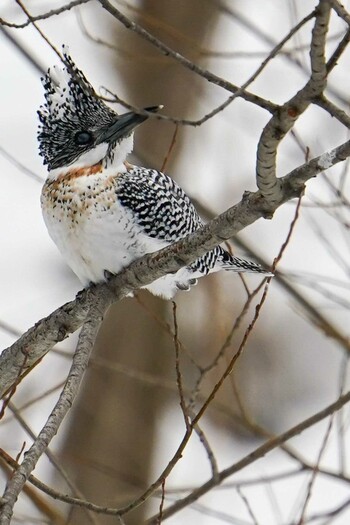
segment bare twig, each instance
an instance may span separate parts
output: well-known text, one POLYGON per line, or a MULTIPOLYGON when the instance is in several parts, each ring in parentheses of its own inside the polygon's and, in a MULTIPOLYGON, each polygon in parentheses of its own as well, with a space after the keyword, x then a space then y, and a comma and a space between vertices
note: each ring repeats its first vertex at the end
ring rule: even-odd
MULTIPOLYGON (((216 75, 211 72, 200 67, 176 51, 172 49, 143 28, 131 20, 127 17, 107 0, 98 0, 103 8, 109 12, 112 16, 120 22, 128 29, 136 33, 156 47, 163 55, 168 56, 180 62, 183 66, 206 79, 208 81, 230 92, 234 93, 240 89, 240 88, 216 75)), ((276 106, 272 103, 258 96, 242 90, 239 95, 244 99, 265 109, 270 112, 274 110, 276 106)))
POLYGON ((190 419, 187 408, 185 399, 181 372, 180 367, 180 347, 178 337, 177 307, 175 301, 173 301, 173 312, 174 334, 175 360, 176 379, 180 401, 180 405, 184 419, 185 425, 188 431, 190 427, 190 419))
POLYGON ((166 482, 165 478, 162 482, 161 489, 161 501, 159 507, 159 516, 158 520, 157 525, 161 525, 162 521, 162 514, 164 505, 165 497, 165 480, 166 482))
POLYGON ((16 158, 7 151, 0 145, 0 154, 10 162, 17 168, 24 173, 37 182, 43 184, 44 180, 43 178, 39 176, 34 172, 29 169, 23 164, 19 162, 17 158, 16 158))
POLYGON ((316 98, 314 102, 317 105, 327 111, 330 115, 338 120, 338 121, 349 129, 350 129, 350 118, 348 114, 337 106, 327 99, 325 95, 316 98))
MULTIPOLYGON (((7 40, 11 42, 12 44, 26 60, 28 62, 32 65, 34 69, 42 75, 46 74, 44 68, 41 64, 33 54, 29 52, 26 46, 16 38, 14 36, 12 31, 8 29, 0 23, 0 32, 5 36, 7 40)), ((20 163, 15 159, 11 159, 12 162, 20 166, 20 163)), ((33 174, 33 178, 36 178, 42 182, 42 180, 35 174, 33 174)), ((29 172, 26 167, 23 166, 22 170, 23 168, 27 172, 29 172)), ((7 154, 1 147, 1 152, 7 154)), ((7 155, 9 158, 10 156, 8 153, 7 155)))
MULTIPOLYGON (((47 502, 38 492, 36 489, 40 489, 39 487, 34 488, 27 483, 23 488, 23 492, 30 500, 41 513, 49 519, 51 524, 58 525, 66 525, 66 519, 52 504, 47 502)), ((0 447, 0 462, 1 468, 5 471, 8 478, 10 478, 12 474, 12 471, 18 467, 18 463, 2 449, 0 447)), ((33 483, 34 487, 36 485, 33 483)))
POLYGON ((350 16, 349 14, 341 3, 337 0, 329 0, 332 7, 336 12, 340 18, 342 18, 350 27, 350 16))
POLYGON ((331 415, 329 423, 319 451, 317 459, 315 464, 309 481, 305 499, 302 508, 300 518, 298 521, 298 525, 303 525, 305 522, 305 515, 307 507, 311 498, 312 492, 313 487, 316 479, 316 477, 319 472, 319 466, 323 455, 325 451, 326 446, 329 439, 334 419, 333 415, 331 415))
POLYGON ((236 318, 223 344, 212 361, 208 366, 202 367, 201 372, 194 386, 191 396, 189 404, 190 407, 193 407, 200 393, 200 388, 202 383, 207 376, 209 372, 213 370, 217 366, 219 362, 225 355, 227 350, 231 345, 233 336, 238 330, 244 318, 247 314, 251 305, 253 300, 259 292, 264 285, 264 281, 262 281, 254 291, 248 297, 242 308, 241 312, 239 314, 236 318))
MULTIPOLYGON (((347 392, 345 395, 341 396, 333 403, 280 435, 269 440, 249 454, 237 462, 233 464, 219 473, 219 478, 221 482, 252 463, 258 459, 263 457, 269 452, 287 441, 293 437, 300 434, 306 429, 311 427, 337 411, 350 401, 350 392, 347 392)), ((191 504, 212 489, 218 482, 211 479, 202 485, 185 497, 179 500, 167 508, 163 510, 163 520, 173 515, 181 509, 191 504)), ((157 515, 149 519, 146 525, 156 525, 157 515)))
POLYGON ((60 54, 59 52, 49 39, 39 27, 36 23, 36 22, 27 9, 21 0, 15 0, 15 1, 26 15, 28 19, 33 26, 43 39, 60 58, 60 54))
POLYGON ((178 132, 178 124, 175 124, 175 127, 171 142, 169 147, 162 164, 160 171, 163 172, 165 169, 169 160, 171 154, 173 150, 175 145, 178 132))
POLYGON ((1 25, 13 28, 21 29, 26 27, 34 22, 47 19, 53 17, 51 16, 59 15, 71 9, 80 5, 88 3, 91 0, 74 0, 59 8, 51 10, 41 15, 34 16, 30 16, 25 22, 21 24, 13 23, 7 21, 0 17, 0 25, 1 25))
MULTIPOLYGON (((50 462, 55 468, 75 496, 82 499, 83 495, 82 493, 71 479, 55 455, 51 452, 49 448, 46 448, 43 453, 46 455, 50 462)), ((31 429, 15 406, 10 402, 9 407, 10 409, 19 423, 26 432, 33 440, 35 442, 38 436, 31 429)), ((87 512, 87 518, 93 525, 97 525, 95 519, 94 515, 87 512)), ((18 458, 16 458, 16 462, 20 462, 18 458)))
POLYGON ((242 492, 240 488, 241 487, 237 487, 237 492, 245 505, 246 508, 251 519, 252 519, 252 523, 255 525, 258 525, 258 522, 254 514, 247 498, 242 492))

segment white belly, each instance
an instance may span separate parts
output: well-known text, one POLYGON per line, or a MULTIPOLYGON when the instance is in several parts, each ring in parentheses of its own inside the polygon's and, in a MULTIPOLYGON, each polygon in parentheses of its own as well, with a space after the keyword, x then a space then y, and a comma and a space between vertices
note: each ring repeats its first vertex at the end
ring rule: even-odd
POLYGON ((55 194, 45 185, 42 195, 42 208, 44 220, 51 238, 57 246, 67 263, 85 286, 91 282, 96 283, 105 280, 104 272, 118 273, 133 261, 146 253, 150 253, 164 247, 167 243, 149 237, 143 234, 140 228, 133 219, 132 213, 127 209, 121 206, 115 197, 115 191, 94 194, 92 198, 86 198, 86 194, 79 196, 80 188, 60 189, 60 195, 55 189, 55 194))

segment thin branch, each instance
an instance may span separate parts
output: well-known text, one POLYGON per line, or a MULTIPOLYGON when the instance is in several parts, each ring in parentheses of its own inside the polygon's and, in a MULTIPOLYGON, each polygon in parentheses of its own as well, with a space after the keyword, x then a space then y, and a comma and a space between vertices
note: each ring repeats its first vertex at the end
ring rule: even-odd
POLYGON ((338 106, 334 104, 328 99, 327 99, 325 95, 321 95, 314 100, 314 103, 329 113, 333 117, 335 118, 342 124, 347 128, 350 129, 350 117, 345 111, 341 110, 338 106))
MULTIPOLYGON (((258 459, 263 457, 269 452, 280 446, 293 437, 300 434, 305 430, 313 426, 317 423, 321 421, 340 409, 350 401, 350 391, 344 395, 339 397, 335 402, 276 437, 267 441, 252 452, 237 462, 233 464, 219 473, 219 477, 220 483, 237 472, 250 465, 258 459)), ((163 510, 163 520, 167 519, 179 511, 192 503, 208 492, 217 485, 217 481, 211 479, 205 483, 190 493, 190 494, 174 503, 174 504, 163 510)), ((157 516, 154 516, 147 521, 147 525, 156 525, 157 516)))
MULTIPOLYGON (((72 505, 78 506, 94 512, 109 515, 113 515, 118 516, 120 510, 96 505, 86 500, 81 499, 66 495, 53 489, 34 476, 30 475, 27 480, 37 488, 52 498, 59 501, 72 505)), ((19 469, 19 464, 10 456, 2 449, 0 447, 0 457, 9 465, 15 470, 19 469)), ((0 509, 1 507, 1 500, 0 502, 0 509)))
MULTIPOLYGON (((204 432, 197 422, 194 428, 197 435, 207 455, 208 460, 211 468, 211 475, 214 479, 218 476, 218 472, 219 472, 217 461, 213 450, 204 432)), ((194 417, 192 413, 192 417, 194 417)))
MULTIPOLYGON (((46 498, 42 497, 36 489, 41 490, 40 487, 36 487, 33 482, 34 488, 28 484, 23 487, 23 492, 30 500, 40 512, 40 513, 48 518, 48 522, 57 525, 66 525, 67 523, 65 516, 56 509, 50 502, 48 503, 46 498)), ((11 477, 14 470, 18 467, 18 463, 2 449, 0 447, 0 462, 1 468, 5 471, 7 478, 11 477)))
POLYGON ((342 18, 350 27, 350 15, 346 10, 342 4, 337 0, 329 0, 332 7, 341 19, 342 18))
POLYGON ((163 172, 165 171, 167 165, 172 152, 175 146, 179 127, 177 123, 175 125, 174 132, 172 136, 172 139, 167 152, 164 158, 160 171, 163 172))
POLYGON ((120 11, 107 0, 98 0, 102 7, 112 15, 116 19, 124 25, 128 29, 136 33, 158 49, 163 55, 171 57, 180 63, 186 68, 204 78, 209 82, 214 84, 230 92, 234 93, 240 90, 240 96, 245 100, 257 105, 270 112, 274 112, 276 105, 258 96, 243 90, 237 86, 229 82, 209 71, 200 67, 182 55, 165 44, 143 28, 131 20, 120 11))
POLYGON ((259 525, 257 520, 254 514, 247 498, 242 492, 240 488, 241 487, 237 487, 237 492, 245 505, 246 508, 251 519, 252 519, 252 523, 255 525, 259 525))
POLYGON ((37 182, 41 183, 42 184, 44 183, 44 179, 36 174, 36 173, 27 168, 25 165, 18 161, 18 159, 12 155, 7 151, 0 145, 0 154, 15 166, 16 168, 24 173, 37 182))
POLYGON ((180 367, 180 346, 178 338, 177 308, 175 300, 173 303, 173 312, 174 334, 175 360, 176 380, 180 401, 180 405, 184 419, 185 425, 188 431, 190 427, 190 419, 187 408, 184 395, 184 391, 181 372, 180 367))
POLYGON ((308 523, 311 523, 316 520, 319 524, 319 520, 323 518, 328 518, 326 519, 328 520, 321 525, 329 525, 335 521, 331 518, 333 518, 337 516, 346 510, 350 507, 350 498, 347 498, 345 501, 336 507, 330 510, 326 510, 322 512, 308 516, 308 523))
MULTIPOLYGON (((37 72, 41 75, 45 75, 45 69, 32 53, 30 53, 26 45, 19 40, 20 39, 15 38, 12 31, 6 28, 0 24, 0 32, 4 35, 26 60, 26 61, 30 63, 37 72)), ((40 179, 35 173, 34 178, 38 177, 40 179)))
POLYGON ((47 19, 53 16, 62 14, 62 13, 80 5, 88 3, 91 0, 74 0, 69 3, 59 8, 51 10, 43 14, 35 16, 29 16, 25 23, 20 24, 12 23, 7 21, 0 17, 0 25, 12 28, 20 29, 26 27, 34 22, 47 19))
POLYGON ((162 514, 164 505, 165 497, 165 478, 162 482, 161 489, 161 499, 159 507, 159 514, 158 512, 159 517, 158 520, 157 525, 161 525, 162 521, 162 514))
POLYGON ((244 318, 247 314, 251 305, 253 300, 259 292, 264 284, 263 280, 256 288, 248 297, 242 308, 241 312, 239 314, 236 318, 224 342, 214 358, 211 363, 204 367, 202 367, 200 375, 197 380, 192 391, 189 406, 193 407, 197 399, 200 394, 200 388, 204 380, 211 371, 217 366, 219 362, 225 355, 227 350, 231 345, 233 336, 238 330, 244 318))
POLYGON ((36 30, 48 45, 57 55, 57 56, 61 58, 59 51, 55 47, 50 40, 39 27, 36 23, 34 19, 24 5, 22 1, 23 0, 14 0, 26 15, 36 30))
MULTIPOLYGON (((266 282, 262 296, 256 307, 253 319, 247 328, 245 332, 240 345, 237 351, 230 360, 229 364, 219 380, 195 417, 192 421, 192 424, 197 423, 208 406, 214 398, 217 392, 225 380, 231 373, 238 359, 241 355, 246 345, 248 338, 252 332, 255 325, 258 320, 261 311, 266 299, 271 277, 269 277, 266 282)), ((273 270, 274 272, 283 255, 288 245, 298 219, 302 194, 299 198, 294 217, 289 229, 287 237, 273 263, 273 270)))
MULTIPOLYGON (((55 455, 47 448, 44 452, 50 462, 61 476, 64 480, 72 492, 76 497, 83 498, 83 494, 71 479, 55 455)), ((10 402, 9 407, 10 409, 19 423, 25 431, 32 439, 35 442, 38 436, 37 436, 26 422, 20 413, 20 411, 10 402)), ((94 516, 87 512, 88 519, 93 525, 97 525, 94 516)), ((16 458, 17 462, 19 460, 16 458)))
POLYGON ((325 451, 326 446, 329 439, 334 419, 332 414, 328 426, 319 451, 318 456, 311 475, 308 485, 306 496, 302 507, 301 514, 300 518, 297 525, 303 525, 305 522, 305 515, 307 507, 311 498, 312 492, 313 487, 316 479, 316 477, 319 472, 319 466, 323 455, 325 451))
MULTIPOLYGON (((235 10, 232 6, 222 2, 219 0, 215 0, 215 2, 221 11, 232 17, 234 21, 238 22, 253 35, 258 37, 262 42, 270 46, 275 46, 275 41, 271 33, 264 32, 256 21, 254 17, 246 16, 239 10, 235 10)), ((283 53, 279 53, 284 55, 284 57, 306 74, 308 75, 309 73, 308 69, 297 59, 293 55, 293 50, 283 53)), ((344 95, 334 86, 328 88, 331 94, 336 98, 342 102, 344 102, 344 95)), ((342 45, 342 41, 334 53, 334 61, 333 58, 333 54, 330 60, 335 66, 337 58, 339 58, 339 52, 342 45)), ((328 37, 328 42, 335 38, 338 39, 342 33, 328 37)), ((297 46, 294 50, 295 51, 302 49, 306 49, 306 47, 302 46, 301 47, 297 46)), ((308 50, 310 47, 308 43, 307 48, 308 50)), ((328 63, 327 65, 327 71, 328 69, 328 63)))

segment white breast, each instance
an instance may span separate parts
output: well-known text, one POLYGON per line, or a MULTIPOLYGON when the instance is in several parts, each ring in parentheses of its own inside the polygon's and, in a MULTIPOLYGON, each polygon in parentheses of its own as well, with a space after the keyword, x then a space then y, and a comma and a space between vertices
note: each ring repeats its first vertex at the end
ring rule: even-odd
POLYGON ((136 259, 147 253, 154 252, 167 244, 162 241, 152 239, 142 233, 140 227, 136 224, 130 211, 120 205, 115 193, 116 177, 102 178, 98 175, 70 178, 65 177, 60 181, 49 182, 44 185, 41 201, 44 220, 50 235, 62 254, 67 263, 76 274, 84 285, 92 282, 96 283, 104 280, 104 270, 116 274, 136 259))

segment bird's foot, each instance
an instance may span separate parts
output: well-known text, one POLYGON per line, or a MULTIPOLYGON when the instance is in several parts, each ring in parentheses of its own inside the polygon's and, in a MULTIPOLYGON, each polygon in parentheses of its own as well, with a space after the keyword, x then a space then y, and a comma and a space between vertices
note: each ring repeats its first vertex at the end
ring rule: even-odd
POLYGON ((115 274, 111 272, 108 270, 104 270, 104 277, 106 281, 110 280, 115 274))
POLYGON ((176 286, 178 290, 185 291, 189 291, 191 287, 192 286, 197 284, 197 279, 193 278, 190 279, 184 282, 176 282, 176 286))

